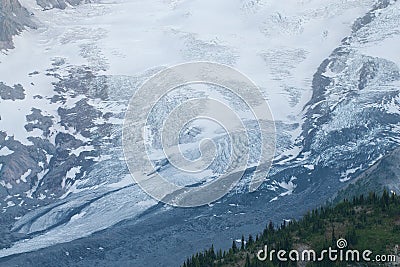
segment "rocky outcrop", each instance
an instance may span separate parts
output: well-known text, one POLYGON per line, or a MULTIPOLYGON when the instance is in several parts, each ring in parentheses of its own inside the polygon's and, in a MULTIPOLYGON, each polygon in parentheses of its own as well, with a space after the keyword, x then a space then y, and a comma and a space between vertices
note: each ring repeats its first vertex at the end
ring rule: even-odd
POLYGON ((16 0, 2 0, 0 3, 0 50, 13 48, 12 40, 13 36, 18 34, 26 27, 35 28, 35 24, 31 19, 32 15, 16 0))
MULTIPOLYGON (((32 28, 36 28, 35 24, 32 19, 33 14, 32 14, 24 7, 20 4, 18 0, 2 0, 0 3, 0 50, 5 50, 14 48, 13 41, 13 37, 23 31, 27 27, 32 28)), ((54 9, 52 8, 64 9, 69 6, 74 6, 78 5, 82 3, 89 3, 91 0, 36 0, 37 4, 45 10, 54 9)))
POLYGON ((393 151, 384 157, 371 167, 355 179, 342 191, 339 192, 334 201, 337 202, 342 200, 346 198, 350 199, 354 196, 358 196, 361 194, 367 195, 370 192, 376 192, 378 195, 382 193, 384 189, 386 189, 391 192, 400 193, 400 149, 398 148, 393 151))
POLYGON ((400 92, 397 84, 400 80, 400 69, 397 62, 390 57, 377 55, 366 48, 373 46, 379 47, 383 43, 397 34, 398 28, 397 16, 398 12, 397 6, 384 0, 378 2, 368 14, 374 14, 359 19, 354 23, 353 30, 319 67, 313 78, 313 96, 305 108, 305 119, 301 141, 303 148, 302 153, 310 154, 314 164, 334 171, 342 183, 355 178, 383 155, 385 155, 399 146, 399 133, 397 129, 400 120, 399 103, 400 92))
POLYGON ((44 9, 47 10, 55 8, 64 9, 69 5, 74 6, 78 5, 81 3, 87 3, 90 1, 88 0, 37 0, 36 3, 44 9))
POLYGON ((22 100, 25 98, 24 89, 20 84, 15 85, 12 87, 6 85, 2 82, 0 82, 0 99, 7 100, 11 100, 15 101, 17 99, 22 100))

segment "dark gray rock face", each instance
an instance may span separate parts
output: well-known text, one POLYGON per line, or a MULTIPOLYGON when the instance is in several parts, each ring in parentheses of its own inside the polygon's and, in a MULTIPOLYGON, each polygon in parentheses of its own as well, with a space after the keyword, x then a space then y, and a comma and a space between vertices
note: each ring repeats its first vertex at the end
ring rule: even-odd
POLYGON ((23 7, 21 5, 18 0, 2 0, 0 3, 0 50, 13 48, 12 37, 18 34, 27 27, 35 28, 35 25, 31 18, 31 14, 23 7))
POLYGON ((15 101, 16 99, 21 100, 22 100, 25 98, 24 89, 20 84, 15 85, 12 87, 6 85, 2 82, 0 82, 0 98, 4 100, 11 100, 15 101))
POLYGON ((372 10, 368 12, 365 16, 358 18, 355 22, 352 27, 353 32, 355 32, 359 30, 366 25, 367 25, 373 21, 376 17, 377 16, 375 11, 380 10, 378 9, 383 9, 389 6, 390 4, 390 0, 379 0, 381 1, 377 1, 377 2, 372 10))
MULTIPOLYGON (((7 195, 14 195, 29 190, 37 178, 37 174, 41 172, 45 166, 40 167, 40 164, 46 162, 45 152, 33 146, 25 146, 12 137, 9 137, 0 142, 0 148, 6 147, 14 153, 6 156, 0 156, 0 163, 2 166, 0 173, 0 177, 2 178, 2 183, 6 184, 7 195), (24 175, 25 173, 25 177, 21 179, 24 175)), ((6 133, 0 132, 1 135, 6 136, 6 133)))
POLYGON ((29 132, 34 131, 32 130, 36 128, 42 130, 44 134, 44 136, 49 136, 50 132, 49 128, 53 125, 52 118, 54 117, 50 116, 46 116, 42 115, 41 110, 36 108, 32 108, 32 113, 26 116, 26 117, 28 124, 24 125, 25 129, 29 132))
POLYGON ((367 195, 370 192, 375 192, 380 195, 384 189, 400 194, 400 149, 396 149, 384 157, 362 174, 351 182, 344 190, 339 192, 334 201, 339 201, 345 198, 350 199, 354 196, 358 196, 361 194, 367 195))
POLYGON ((36 3, 44 9, 47 10, 54 8, 64 9, 69 5, 75 6, 80 4, 81 3, 86 3, 91 2, 88 0, 37 0, 36 3))

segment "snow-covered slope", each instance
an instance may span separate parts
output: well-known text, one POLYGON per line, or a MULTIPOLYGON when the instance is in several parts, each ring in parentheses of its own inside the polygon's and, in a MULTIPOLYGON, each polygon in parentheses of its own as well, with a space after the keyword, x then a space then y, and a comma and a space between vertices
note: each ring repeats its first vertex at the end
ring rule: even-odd
MULTIPOLYGON (((6 231, 12 241, 29 236, 27 240, 19 241, 10 248, 1 250, 0 257, 33 250, 76 239, 107 228, 125 219, 134 219, 156 203, 133 184, 124 161, 121 144, 122 123, 129 98, 142 83, 160 69, 186 61, 213 61, 233 66, 247 75, 259 86, 270 105, 277 126, 277 156, 270 176, 260 192, 267 206, 271 202, 302 192, 327 187, 327 198, 340 184, 367 167, 398 144, 399 102, 398 90, 399 60, 396 50, 399 34, 397 17, 400 13, 398 2, 382 1, 338 1, 297 0, 289 5, 283 1, 225 0, 166 1, 103 0, 59 9, 42 10, 46 6, 57 7, 49 1, 39 6, 33 1, 23 0, 22 4, 33 13, 38 25, 38 30, 27 30, 14 38, 15 48, 0 55, 0 203, 3 214, 7 214, 6 231), (342 173, 342 177, 332 178, 335 172, 342 173), (323 179, 325 173, 329 179, 323 179)), ((197 124, 199 136, 216 132, 197 124)), ((235 192, 246 194, 242 183, 235 192)))

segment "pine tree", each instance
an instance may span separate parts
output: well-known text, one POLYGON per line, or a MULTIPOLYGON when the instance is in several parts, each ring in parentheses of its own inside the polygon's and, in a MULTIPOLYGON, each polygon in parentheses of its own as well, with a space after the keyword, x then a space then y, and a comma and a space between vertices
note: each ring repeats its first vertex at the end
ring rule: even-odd
POLYGON ((389 194, 387 190, 385 188, 382 195, 381 202, 382 210, 386 210, 389 205, 389 194))
POLYGON ((246 243, 246 247, 249 247, 253 245, 254 241, 252 236, 250 233, 247 244, 246 243))
POLYGON ((223 249, 219 249, 217 254, 217 258, 220 259, 223 257, 222 250, 223 249))
POLYGON ((209 251, 209 255, 210 259, 215 260, 216 258, 216 254, 215 253, 213 243, 209 251))
POLYGON ((238 248, 237 248, 235 240, 233 240, 232 245, 232 252, 235 253, 238 251, 238 248))
POLYGON ((270 232, 274 232, 274 226, 272 222, 273 221, 270 221, 268 227, 268 231, 270 232))
POLYGON ((337 240, 335 234, 335 229, 333 225, 332 228, 332 237, 331 235, 332 246, 335 246, 337 240))

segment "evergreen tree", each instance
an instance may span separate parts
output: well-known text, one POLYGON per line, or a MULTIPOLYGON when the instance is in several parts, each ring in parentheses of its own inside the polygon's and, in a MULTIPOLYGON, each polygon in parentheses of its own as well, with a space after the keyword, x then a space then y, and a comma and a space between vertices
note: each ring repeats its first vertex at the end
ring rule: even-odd
POLYGON ((381 199, 381 205, 383 210, 386 210, 388 208, 389 204, 389 194, 387 190, 385 188, 381 199))
POLYGON ((232 249, 233 253, 236 253, 238 251, 237 246, 235 240, 233 240, 232 245, 232 249))
POLYGON ((336 238, 335 232, 335 228, 336 227, 332 226, 332 231, 331 238, 332 246, 335 246, 336 244, 337 239, 336 238))
POLYGON ((273 221, 270 221, 268 227, 268 231, 271 232, 269 233, 274 232, 274 226, 272 222, 273 221))
POLYGON ((253 245, 254 241, 252 235, 250 234, 248 239, 247 246, 247 247, 253 245))

